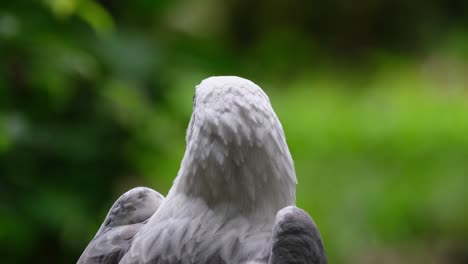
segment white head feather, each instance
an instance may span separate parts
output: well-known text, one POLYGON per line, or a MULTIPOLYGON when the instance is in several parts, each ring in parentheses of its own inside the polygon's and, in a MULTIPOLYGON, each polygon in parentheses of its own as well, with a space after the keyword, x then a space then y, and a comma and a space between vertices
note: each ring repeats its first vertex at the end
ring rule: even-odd
POLYGON ((209 208, 220 208, 228 214, 261 215, 272 219, 278 210, 286 206, 295 204, 295 190, 296 178, 293 162, 285 138, 282 126, 271 106, 269 99, 259 86, 248 80, 239 77, 229 76, 227 77, 213 77, 203 80, 196 88, 193 111, 187 132, 187 146, 180 170, 167 199, 179 194, 183 194, 190 198, 203 199, 209 208))

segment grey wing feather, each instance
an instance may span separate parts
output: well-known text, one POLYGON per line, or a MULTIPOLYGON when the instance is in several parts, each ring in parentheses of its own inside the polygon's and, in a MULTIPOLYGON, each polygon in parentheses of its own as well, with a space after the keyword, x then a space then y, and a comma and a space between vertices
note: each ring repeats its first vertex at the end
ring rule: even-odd
POLYGON ((322 239, 318 229, 311 217, 303 210, 294 206, 288 206, 279 211, 274 224, 269 264, 284 264, 289 263, 312 264, 326 264, 328 263, 322 239))
POLYGON ((133 237, 140 229, 143 224, 135 224, 131 225, 121 226, 108 229, 97 236, 92 240, 83 253, 77 263, 89 264, 100 263, 117 263, 128 250, 131 244, 133 237))
POLYGON ((138 187, 130 190, 118 198, 111 208, 99 230, 93 239, 86 248, 78 261, 79 264, 109 263, 118 263, 122 257, 129 249, 133 240, 134 235, 145 225, 147 221, 159 207, 162 202, 164 197, 155 191, 145 187, 138 187))

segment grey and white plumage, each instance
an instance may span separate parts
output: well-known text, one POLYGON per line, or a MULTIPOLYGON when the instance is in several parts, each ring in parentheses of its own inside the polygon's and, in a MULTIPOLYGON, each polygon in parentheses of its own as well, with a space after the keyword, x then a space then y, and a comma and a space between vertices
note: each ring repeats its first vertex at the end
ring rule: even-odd
POLYGON ((323 243, 320 234, 316 225, 312 218, 303 210, 294 206, 289 206, 279 211, 276 217, 273 230, 271 247, 270 264, 287 264, 291 263, 314 264, 326 264, 327 260, 323 243))
POLYGON ((187 146, 180 170, 171 189, 161 205, 146 223, 142 223, 118 258, 109 262, 103 261, 99 263, 159 263, 163 264, 184 263, 271 263, 327 263, 321 239, 317 228, 308 214, 295 207, 295 191, 296 177, 293 163, 285 138, 282 126, 271 106, 268 96, 255 84, 249 80, 233 77, 212 77, 204 80, 196 88, 193 111, 187 132, 186 140, 187 146))
POLYGON ((93 239, 89 244, 78 261, 78 263, 88 264, 95 263, 117 263, 128 250, 131 244, 133 237, 154 213, 158 209, 164 198, 161 194, 149 188, 143 187, 136 187, 126 192, 118 198, 109 211, 103 223, 93 239))

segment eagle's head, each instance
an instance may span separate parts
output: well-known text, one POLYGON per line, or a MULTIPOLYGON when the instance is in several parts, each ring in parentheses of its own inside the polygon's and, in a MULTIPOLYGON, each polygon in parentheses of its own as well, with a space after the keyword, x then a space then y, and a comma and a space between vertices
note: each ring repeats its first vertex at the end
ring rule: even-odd
POLYGON ((272 107, 269 98, 261 88, 249 80, 233 76, 209 77, 202 81, 196 88, 193 105, 193 111, 187 132, 186 140, 187 146, 182 165, 175 183, 175 190, 182 192, 191 197, 204 199, 210 207, 225 206, 234 208, 243 213, 249 213, 253 211, 272 210, 274 215, 279 209, 295 203, 295 188, 296 178, 293 162, 285 138, 283 128, 272 107))

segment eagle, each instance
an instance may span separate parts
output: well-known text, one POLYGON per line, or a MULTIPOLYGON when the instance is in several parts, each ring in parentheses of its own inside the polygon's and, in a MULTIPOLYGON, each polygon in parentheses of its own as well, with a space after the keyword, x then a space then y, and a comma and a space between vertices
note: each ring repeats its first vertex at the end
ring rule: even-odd
POLYGON ((327 259, 321 236, 315 223, 308 213, 295 206, 297 183, 293 160, 289 151, 282 125, 272 107, 268 96, 258 85, 244 78, 233 76, 209 77, 196 86, 193 104, 193 110, 186 134, 186 150, 178 173, 166 197, 149 188, 137 187, 125 193, 114 203, 97 233, 78 260, 78 264, 110 263, 133 264, 139 263, 174 264, 282 264, 290 263, 327 264, 327 259))

